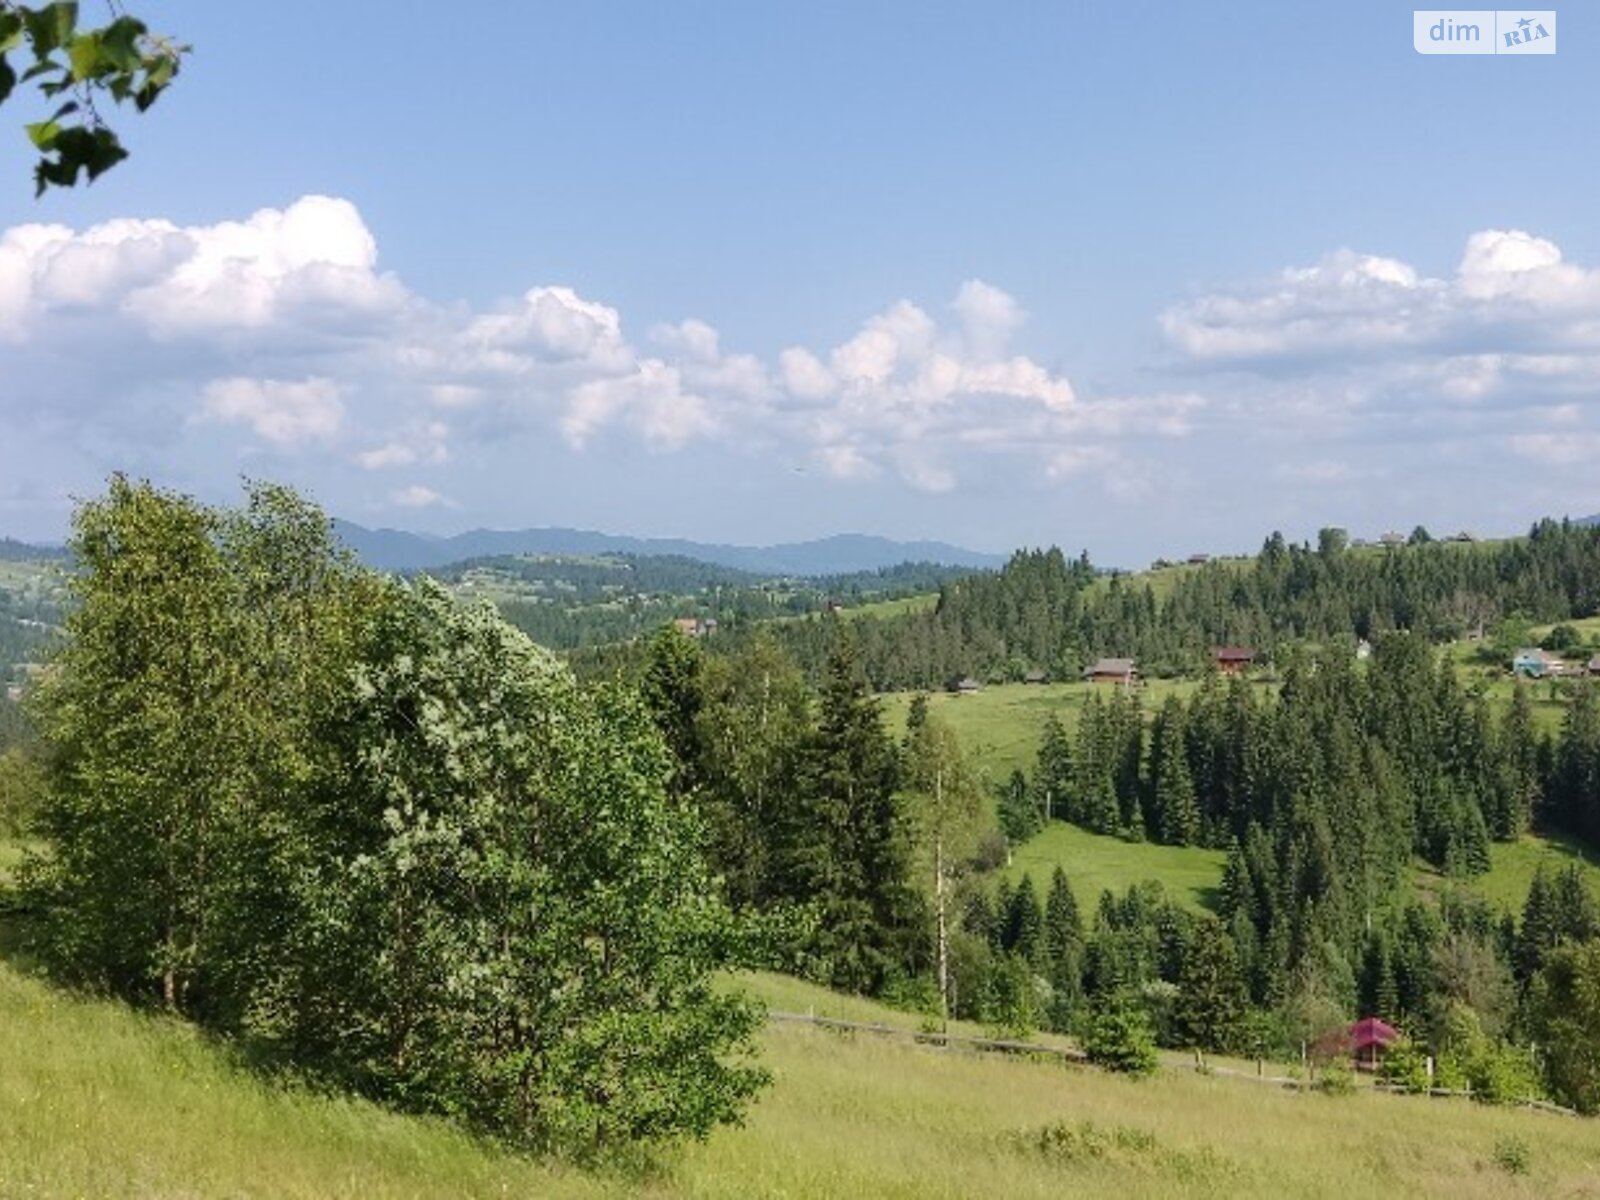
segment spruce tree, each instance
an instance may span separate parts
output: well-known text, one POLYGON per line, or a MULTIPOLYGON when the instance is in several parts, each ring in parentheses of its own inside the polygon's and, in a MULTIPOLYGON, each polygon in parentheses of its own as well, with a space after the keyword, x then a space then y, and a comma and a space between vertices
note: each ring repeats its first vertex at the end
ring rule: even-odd
POLYGON ((1072 749, 1068 737, 1057 715, 1053 712, 1047 715, 1043 724, 1034 783, 1037 800, 1038 825, 1053 819, 1077 820, 1077 806, 1072 795, 1074 782, 1072 749))
POLYGON ((1006 916, 1003 948, 1018 955, 1031 963, 1037 964, 1042 960, 1044 949, 1044 915, 1030 874, 1025 876, 1012 894, 1006 916))
POLYGON ((1236 1046, 1240 1038, 1248 999, 1237 949, 1227 931, 1218 921, 1210 919, 1201 923, 1188 945, 1178 980, 1179 990, 1175 1015, 1178 1034, 1185 1044, 1217 1052, 1226 1051, 1236 1046))
POLYGON ((1150 810, 1153 816, 1156 835, 1164 844, 1180 846, 1197 843, 1200 833, 1200 812, 1188 766, 1183 728, 1182 705, 1176 698, 1169 698, 1157 718, 1153 735, 1150 795, 1150 810))
POLYGON ((836 987, 875 994, 893 975, 910 965, 919 947, 916 895, 909 883, 909 856, 896 801, 898 754, 882 726, 879 708, 860 674, 854 644, 846 634, 837 640, 821 695, 819 725, 802 755, 800 788, 785 821, 785 842, 780 869, 789 899, 814 904, 820 910, 813 953, 824 977, 836 987))

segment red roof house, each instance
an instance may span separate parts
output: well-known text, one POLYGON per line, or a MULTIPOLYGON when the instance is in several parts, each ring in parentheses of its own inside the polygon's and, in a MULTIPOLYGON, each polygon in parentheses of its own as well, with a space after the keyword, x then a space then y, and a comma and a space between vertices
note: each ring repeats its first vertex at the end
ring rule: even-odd
POLYGON ((1213 658, 1219 670, 1226 674, 1236 674, 1248 668, 1254 660, 1255 654, 1253 650, 1240 646, 1221 646, 1214 649, 1213 658))

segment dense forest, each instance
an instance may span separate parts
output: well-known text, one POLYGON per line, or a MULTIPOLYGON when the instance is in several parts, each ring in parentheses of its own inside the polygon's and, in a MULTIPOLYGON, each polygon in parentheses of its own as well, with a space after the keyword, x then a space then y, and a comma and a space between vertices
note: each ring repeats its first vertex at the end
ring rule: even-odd
MULTIPOLYGON (((1507 617, 1547 623, 1600 612, 1600 528, 1546 520, 1534 525, 1525 538, 1487 543, 1442 543, 1419 537, 1392 549, 1350 548, 1341 530, 1324 529, 1316 545, 1292 544, 1275 532, 1253 559, 1217 561, 1152 577, 1101 576, 1084 557, 1069 559, 1056 549, 1018 552, 1000 572, 953 581, 941 588, 936 608, 864 623, 857 633, 866 674, 879 691, 941 687, 952 678, 969 675, 988 680, 1019 679, 1032 668, 1069 680, 1100 656, 1134 656, 1146 675, 1200 674, 1218 645, 1245 645, 1270 658, 1285 644, 1300 642, 1345 644, 1404 629, 1438 642, 1489 629, 1507 617)), ((812 620, 778 630, 777 637, 811 677, 818 678, 833 636, 823 620, 812 620)))
MULTIPOLYGON (((839 625, 819 692, 773 638, 717 656, 669 629, 651 643, 641 687, 680 765, 675 786, 701 808, 713 833, 712 859, 736 908, 771 912, 817 905, 810 933, 788 944, 790 968, 829 982, 1017 1030, 1041 1025, 1091 1038, 1096 1029, 1139 1030, 1167 1045, 1286 1055, 1360 1013, 1390 1019, 1485 1097, 1537 1090, 1561 1036, 1545 970, 1600 931, 1594 903, 1576 871, 1537 879, 1520 923, 1447 886, 1442 903, 1424 901, 1408 885, 1414 858, 1433 863, 1448 881, 1486 870, 1491 839, 1512 840, 1534 824, 1600 838, 1600 714, 1592 684, 1576 685, 1558 738, 1537 735, 1523 690, 1498 720, 1419 633, 1380 635, 1370 664, 1344 652, 1282 649, 1282 687, 1263 699, 1247 683, 1211 677, 1187 704, 1174 698, 1149 715, 1129 692, 1089 701, 1074 736, 1049 718, 1032 779, 1018 772, 997 797, 1002 831, 986 828, 978 785, 959 748, 920 704, 903 733, 880 728, 854 643, 862 623, 839 625), (1102 834, 1227 848, 1227 867, 1209 913, 1196 915, 1144 884, 1082 915, 1065 877, 996 885, 994 869, 1049 820, 1069 820, 1102 834)), ((1561 1095, 1585 1106, 1600 1098, 1569 1087, 1561 1095)))
POLYGON ((907 563, 868 572, 806 578, 768 577, 679 557, 617 555, 589 559, 510 557, 471 560, 429 573, 464 594, 492 594, 504 618, 543 646, 564 651, 598 648, 604 658, 615 648, 626 654, 638 652, 628 644, 646 637, 663 623, 680 618, 713 623, 721 635, 734 636, 764 620, 805 616, 925 594, 973 573, 970 569, 927 563, 907 563))
MULTIPOLYGON (((262 487, 235 513, 119 481, 79 513, 68 633, 32 704, 36 734, 12 719, 10 824, 48 847, 27 874, 42 956, 64 977, 169 1008, 328 1081, 538 1146, 699 1131, 736 1117, 762 1077, 739 1060, 757 1018, 708 986, 714 968, 761 964, 924 1011, 1022 1033, 1041 1026, 1078 1035, 1098 1062, 1142 1070, 1157 1044, 1291 1056, 1359 1013, 1387 1018, 1484 1099, 1548 1093, 1586 1110, 1600 1107, 1600 1073, 1583 1066, 1600 915, 1576 871, 1538 875, 1517 920, 1450 886, 1487 868, 1491 844, 1540 827, 1600 843, 1600 711, 1592 684, 1570 684, 1560 732, 1539 734, 1525 689, 1497 709, 1432 644, 1463 629, 1592 613, 1600 533, 1544 522, 1518 543, 1355 552, 1326 534, 1316 550, 1270 539, 1258 559, 1185 571, 1164 595, 1051 552, 1020 553, 1000 574, 943 581, 937 609, 867 620, 767 621, 697 639, 666 623, 585 685, 486 605, 466 606, 440 585, 366 573, 331 543, 324 518, 287 492, 262 487), (874 693, 910 653, 909 676, 940 682, 955 665, 1073 664, 1086 645, 1188 664, 1216 641, 1252 641, 1273 656, 1275 688, 1209 675, 1193 694, 1150 711, 1126 688, 1090 698, 1073 730, 1047 718, 1037 762, 989 795, 956 737, 919 701, 904 728, 888 729, 874 693), (1068 876, 1007 877, 1008 851, 1055 820, 1119 838, 1222 849, 1227 867, 1204 912, 1184 907, 1147 882, 1081 910, 1068 876), (620 1098, 633 1068, 674 1077, 683 1102, 641 1108, 620 1098), (668 1038, 674 1057, 630 1064, 624 1046, 668 1038), (1409 880, 1418 859, 1445 879, 1439 897, 1419 896, 1409 880), (571 1060, 554 1029, 573 1030, 595 1058, 571 1060), (598 1087, 605 1105, 572 1101, 598 1087)), ((591 564, 593 575, 558 585, 603 596, 618 565, 591 564)), ((694 568, 663 562, 653 582, 683 586, 694 568)), ((524 584, 558 586, 530 559, 524 584)))

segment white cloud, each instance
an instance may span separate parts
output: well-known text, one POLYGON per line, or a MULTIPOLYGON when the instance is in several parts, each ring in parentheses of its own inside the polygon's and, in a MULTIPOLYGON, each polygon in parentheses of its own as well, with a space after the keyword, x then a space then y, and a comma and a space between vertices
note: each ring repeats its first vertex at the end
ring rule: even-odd
POLYGON ((420 463, 437 464, 448 461, 449 455, 448 445, 449 427, 439 420, 415 424, 403 431, 401 435, 382 444, 355 454, 355 462, 369 470, 408 466, 420 463))
POLYGON ((980 280, 969 280, 962 284, 951 306, 961 320, 969 352, 979 358, 1001 356, 1025 318, 1014 298, 999 289, 980 280))
POLYGON ((1439 355, 1600 350, 1600 271, 1567 264, 1556 244, 1518 230, 1486 230, 1470 235, 1454 276, 1431 279, 1403 261, 1340 249, 1311 267, 1287 269, 1276 278, 1244 289, 1206 294, 1167 309, 1160 320, 1171 343, 1195 359, 1251 365, 1287 359, 1431 352, 1439 355))
POLYGON ((451 502, 444 496, 430 488, 417 483, 389 493, 389 502, 397 507, 416 509, 443 506, 449 506, 451 502))
MULTIPOLYGON (((378 246, 355 206, 342 199, 310 195, 281 209, 262 209, 243 220, 186 226, 159 219, 110 221, 81 231, 54 225, 23 225, 0 234, 0 367, 8 383, 0 414, 44 425, 23 402, 30 381, 63 398, 58 408, 91 428, 134 427, 154 461, 165 431, 206 424, 241 442, 326 458, 327 469, 472 471, 473 464, 518 438, 595 455, 628 441, 662 454, 712 442, 724 453, 816 462, 830 479, 891 480, 926 493, 950 492, 996 455, 1023 464, 1029 477, 1046 480, 1049 457, 1082 441, 1186 436, 1202 403, 1191 393, 1082 398, 1066 375, 1013 347, 1025 316, 1015 298, 988 282, 967 279, 942 310, 895 299, 832 346, 792 345, 770 359, 730 348, 715 326, 696 318, 648 326, 648 351, 633 341, 620 311, 567 285, 533 285, 503 304, 481 308, 431 302, 380 271, 378 246)), ((102 437, 94 452, 104 467, 121 465, 119 434, 102 437)))
POLYGON ((238 377, 213 381, 205 388, 203 416, 221 422, 247 424, 262 440, 287 449, 308 441, 328 441, 339 433, 344 414, 340 385, 327 378, 314 378, 293 382, 238 377))
POLYGON ((1511 438, 1511 446, 1519 456, 1550 466, 1561 467, 1584 465, 1591 469, 1600 458, 1600 432, 1570 432, 1559 434, 1542 433, 1517 435, 1511 438))
POLYGON ((574 446, 583 447, 596 432, 615 421, 642 434, 649 443, 662 448, 673 449, 696 437, 708 435, 718 428, 707 400, 684 390, 679 370, 658 359, 641 360, 632 375, 594 380, 577 387, 562 423, 563 432, 574 446))

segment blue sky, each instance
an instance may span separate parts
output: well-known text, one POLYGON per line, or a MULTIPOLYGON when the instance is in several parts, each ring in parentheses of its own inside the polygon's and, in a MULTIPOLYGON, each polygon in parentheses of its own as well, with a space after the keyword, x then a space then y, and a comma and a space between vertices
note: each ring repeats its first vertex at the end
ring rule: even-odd
POLYGON ((222 500, 241 473, 294 481, 349 519, 426 530, 567 523, 634 533, 762 543, 848 530, 944 538, 991 550, 1054 541, 1110 562, 1253 545, 1271 527, 1307 537, 1320 525, 1517 530, 1539 514, 1600 511, 1600 170, 1584 122, 1600 105, 1594 22, 1586 8, 1562 12, 1559 54, 1537 58, 1417 56, 1408 9, 1386 4, 659 4, 278 4, 248 17, 236 5, 153 0, 130 7, 196 46, 181 81, 153 112, 120 125, 135 157, 87 191, 31 198, 17 101, 0 110, 14 165, 0 183, 0 531, 59 537, 71 502, 121 468, 222 500))

